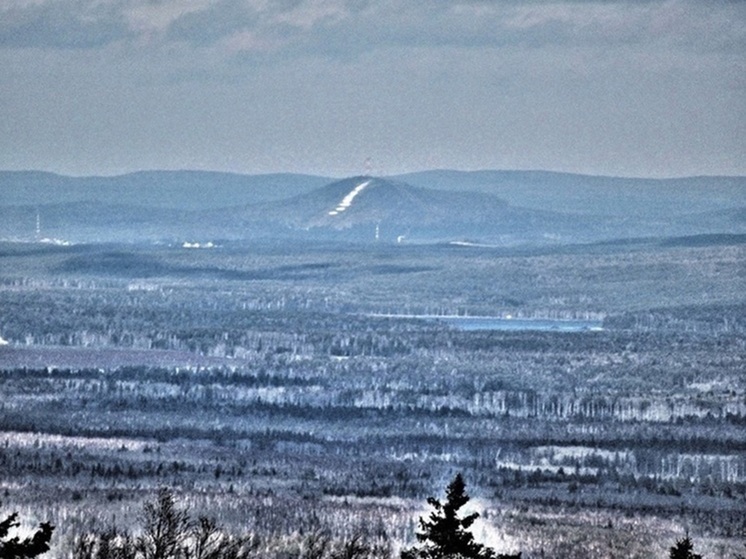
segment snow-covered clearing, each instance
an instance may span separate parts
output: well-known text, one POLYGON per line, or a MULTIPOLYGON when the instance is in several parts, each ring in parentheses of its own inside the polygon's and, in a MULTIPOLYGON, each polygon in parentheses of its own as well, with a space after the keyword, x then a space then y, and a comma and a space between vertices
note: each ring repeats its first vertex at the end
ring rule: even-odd
POLYGON ((333 216, 343 212, 350 207, 354 199, 363 189, 369 185, 371 181, 368 180, 358 185, 349 193, 344 197, 342 201, 338 204, 334 210, 328 212, 328 215, 333 216))

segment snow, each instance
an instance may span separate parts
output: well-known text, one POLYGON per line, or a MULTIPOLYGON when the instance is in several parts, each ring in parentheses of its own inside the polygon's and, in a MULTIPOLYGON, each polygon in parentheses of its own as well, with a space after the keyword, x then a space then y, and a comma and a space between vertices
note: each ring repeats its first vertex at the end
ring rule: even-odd
POLYGON ((372 182, 368 180, 356 186, 352 191, 347 194, 337 206, 334 210, 328 212, 328 215, 335 216, 343 212, 351 206, 355 197, 372 182))
POLYGON ((9 342, 0 336, 0 346, 10 345, 9 344, 9 342))
POLYGON ((51 244, 57 246, 72 246, 71 242, 65 240, 54 238, 43 238, 38 241, 44 244, 51 244))

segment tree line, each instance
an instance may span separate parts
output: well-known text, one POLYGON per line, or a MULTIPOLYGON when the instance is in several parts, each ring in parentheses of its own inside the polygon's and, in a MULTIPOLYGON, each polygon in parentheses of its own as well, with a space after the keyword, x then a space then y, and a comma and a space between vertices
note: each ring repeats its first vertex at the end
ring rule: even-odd
MULTIPOLYGON (((364 525, 343 538, 334 537, 329 530, 319 526, 307 531, 299 541, 293 543, 264 541, 255 534, 236 535, 221 528, 214 519, 204 516, 193 519, 188 510, 179 506, 173 491, 162 487, 153 500, 145 503, 140 519, 142 526, 137 535, 113 525, 101 530, 95 530, 72 536, 70 559, 250 559, 256 557, 284 559, 390 559, 394 557, 393 547, 383 528, 373 529, 364 525)), ((426 500, 432 509, 427 517, 420 517, 415 545, 400 550, 399 559, 521 559, 522 553, 499 553, 490 547, 477 541, 471 529, 480 515, 476 512, 465 514, 461 510, 470 500, 463 477, 459 472, 447 487, 444 501, 431 496, 426 500)), ((50 523, 41 523, 35 532, 23 539, 11 533, 20 526, 17 512, 0 521, 0 559, 33 559, 49 551, 54 528, 50 523)), ((669 559, 703 559, 702 555, 694 552, 694 543, 687 532, 684 538, 678 539, 669 549, 669 559)), ((746 559, 746 555, 737 552, 732 559, 746 559)))

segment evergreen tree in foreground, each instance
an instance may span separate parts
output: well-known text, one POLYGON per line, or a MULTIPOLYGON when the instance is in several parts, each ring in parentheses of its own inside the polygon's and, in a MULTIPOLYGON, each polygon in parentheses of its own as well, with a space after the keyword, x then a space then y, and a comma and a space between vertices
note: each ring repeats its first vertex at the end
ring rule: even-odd
POLYGON ((670 553, 669 555, 670 559, 702 559, 702 555, 693 553, 693 545, 687 533, 685 538, 678 540, 675 545, 670 548, 670 553))
POLYGON ((41 555, 49 550, 49 544, 54 528, 50 523, 41 523, 38 530, 32 535, 22 540, 18 536, 14 537, 9 537, 10 530, 19 526, 18 517, 17 513, 13 513, 4 520, 0 522, 0 559, 30 559, 41 555))
POLYGON ((415 535, 422 546, 402 551, 401 555, 402 559, 503 559, 520 558, 520 553, 516 555, 496 555, 493 550, 475 541, 473 534, 468 530, 479 516, 478 512, 470 514, 463 518, 459 517, 459 511, 470 499, 465 490, 465 484, 461 474, 457 474, 453 481, 447 487, 445 504, 434 498, 428 498, 428 502, 434 509, 427 520, 420 518, 420 525, 421 531, 415 535))

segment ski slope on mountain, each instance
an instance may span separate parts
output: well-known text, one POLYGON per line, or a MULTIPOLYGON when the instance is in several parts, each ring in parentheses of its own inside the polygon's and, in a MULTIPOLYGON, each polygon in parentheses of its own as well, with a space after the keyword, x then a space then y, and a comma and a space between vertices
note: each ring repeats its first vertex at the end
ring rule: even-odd
POLYGON ((346 195, 337 207, 333 210, 328 212, 328 215, 333 216, 337 215, 342 212, 346 210, 351 206, 354 199, 357 195, 371 183, 371 180, 367 180, 360 184, 355 187, 351 192, 346 195))

